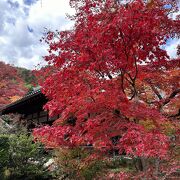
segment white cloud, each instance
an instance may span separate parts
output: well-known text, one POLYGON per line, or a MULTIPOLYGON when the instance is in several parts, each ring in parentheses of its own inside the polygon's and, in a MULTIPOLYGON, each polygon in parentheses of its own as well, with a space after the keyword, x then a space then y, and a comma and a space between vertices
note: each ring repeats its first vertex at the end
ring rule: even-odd
POLYGON ((180 39, 173 39, 175 40, 171 40, 165 48, 168 54, 171 58, 176 58, 177 56, 177 47, 179 43, 180 45, 180 39))
POLYGON ((54 0, 42 0, 42 8, 41 6, 41 2, 39 1, 33 6, 30 9, 29 13, 28 22, 32 28, 38 30, 42 31, 44 27, 46 27, 54 30, 61 27, 66 25, 68 20, 67 19, 65 16, 66 13, 68 13, 72 14, 73 12, 69 5, 68 0, 58 0, 60 1, 54 0))
POLYGON ((49 29, 54 30, 58 29, 60 30, 69 28, 73 26, 73 22, 70 22, 66 17, 65 13, 72 14, 74 9, 71 9, 69 5, 68 0, 42 0, 42 7, 41 5, 41 1, 37 0, 0 0, 0 5, 1 9, 0 14, 0 43, 1 47, 0 54, 0 59, 6 62, 14 65, 28 68, 32 69, 39 63, 43 63, 42 56, 46 55, 46 46, 39 41, 43 35, 44 29, 45 27, 49 29))

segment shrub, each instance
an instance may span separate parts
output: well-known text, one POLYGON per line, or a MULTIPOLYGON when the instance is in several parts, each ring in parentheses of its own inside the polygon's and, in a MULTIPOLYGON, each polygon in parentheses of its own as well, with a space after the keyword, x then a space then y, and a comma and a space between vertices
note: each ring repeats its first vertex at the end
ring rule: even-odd
POLYGON ((9 159, 9 136, 7 135, 0 135, 0 177, 1 177, 3 176, 4 168, 5 167, 8 165, 9 159))
POLYGON ((20 115, 18 114, 7 114, 9 115, 4 115, 0 116, 0 123, 1 127, 0 130, 0 134, 17 134, 26 133, 27 131, 26 125, 26 121, 23 121, 23 123, 20 119, 20 115))
POLYGON ((2 127, 4 127, 0 129, 0 180, 7 179, 14 179, 12 180, 21 179, 26 180, 43 179, 47 179, 51 177, 52 177, 51 174, 48 169, 44 167, 44 165, 48 160, 50 157, 45 150, 42 144, 38 142, 36 143, 33 142, 33 138, 27 131, 25 126, 19 121, 19 117, 16 115, 10 114, 12 115, 0 116, 2 127))
POLYGON ((99 174, 103 172, 105 163, 102 160, 98 159, 92 159, 92 161, 86 161, 92 156, 93 156, 92 152, 86 149, 82 148, 74 148, 72 149, 60 148, 55 150, 55 161, 57 165, 56 177, 61 178, 73 180, 81 179, 84 180, 90 180, 96 178, 99 174))
POLYGON ((22 135, 11 135, 9 138, 9 156, 10 154, 9 160, 9 164, 8 168, 10 171, 10 178, 21 178, 32 179, 37 178, 46 179, 49 175, 49 174, 48 170, 43 167, 44 163, 48 161, 48 157, 45 156, 45 152, 41 144, 37 143, 33 143, 33 139, 32 136, 29 136, 25 134, 20 134, 22 135))
POLYGON ((44 163, 48 161, 49 156, 45 155, 45 151, 43 147, 40 143, 33 143, 33 137, 26 134, 21 134, 19 135, 0 135, 0 174, 2 179, 46 179, 51 176, 50 175, 49 170, 44 167, 44 163))

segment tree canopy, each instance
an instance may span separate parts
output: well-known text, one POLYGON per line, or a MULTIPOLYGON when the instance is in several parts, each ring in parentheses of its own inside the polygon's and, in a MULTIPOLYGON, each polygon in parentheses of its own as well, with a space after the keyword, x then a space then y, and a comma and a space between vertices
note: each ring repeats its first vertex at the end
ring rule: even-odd
POLYGON ((18 99, 23 96, 27 92, 27 88, 24 86, 24 82, 19 75, 17 70, 16 68, 4 63, 0 61, 0 107, 1 107, 10 103, 17 100, 18 99))
POLYGON ((140 0, 130 1, 126 4, 111 0, 70 0, 70 5, 76 9, 76 14, 71 19, 75 21, 75 25, 73 30, 66 31, 48 32, 44 39, 49 45, 49 55, 44 58, 51 65, 41 72, 46 78, 41 83, 44 94, 49 98, 49 102, 45 106, 51 116, 57 115, 61 115, 59 119, 55 121, 52 127, 47 126, 39 129, 34 129, 34 136, 40 140, 48 146, 55 147, 71 147, 92 145, 96 153, 104 153, 114 150, 124 153, 134 158, 137 157, 141 158, 143 166, 143 170, 148 171, 149 166, 143 164, 144 159, 154 158, 155 159, 174 159, 167 162, 165 167, 177 167, 175 159, 174 151, 172 144, 176 147, 177 139, 172 142, 172 138, 178 135, 178 120, 180 113, 180 86, 179 82, 180 72, 180 56, 172 60, 163 47, 170 38, 179 38, 180 34, 180 17, 171 18, 170 14, 178 11, 178 7, 175 1, 171 0, 155 0, 147 2, 140 0))

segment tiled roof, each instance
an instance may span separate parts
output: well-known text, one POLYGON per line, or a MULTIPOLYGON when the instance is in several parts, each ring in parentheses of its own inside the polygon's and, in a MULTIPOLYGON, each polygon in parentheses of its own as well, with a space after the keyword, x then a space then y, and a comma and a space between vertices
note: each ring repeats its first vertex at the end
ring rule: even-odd
POLYGON ((27 94, 23 97, 20 99, 19 99, 16 101, 12 103, 7 105, 3 108, 1 110, 2 112, 5 108, 6 109, 12 106, 16 106, 15 105, 26 101, 37 95, 42 94, 41 90, 40 89, 39 87, 38 89, 34 90, 31 92, 27 94))

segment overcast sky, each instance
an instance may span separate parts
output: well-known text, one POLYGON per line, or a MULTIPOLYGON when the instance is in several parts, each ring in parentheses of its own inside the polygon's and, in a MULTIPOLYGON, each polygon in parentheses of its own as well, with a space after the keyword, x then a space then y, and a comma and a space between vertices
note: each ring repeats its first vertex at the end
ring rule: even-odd
MULTIPOLYGON (((42 0, 42 6, 41 4, 41 0, 0 0, 0 60, 4 61, 7 63, 13 64, 17 66, 25 67, 29 69, 32 69, 36 67, 38 63, 43 63, 42 56, 46 55, 46 47, 39 41, 43 35, 44 29, 45 27, 49 29, 56 30, 68 29, 73 26, 73 22, 70 22, 66 17, 66 13, 73 14, 73 10, 69 6, 69 0, 42 0)), ((167 45, 166 48, 168 52, 172 57, 176 57, 176 47, 179 42, 180 45, 180 40, 170 40, 167 45)))

